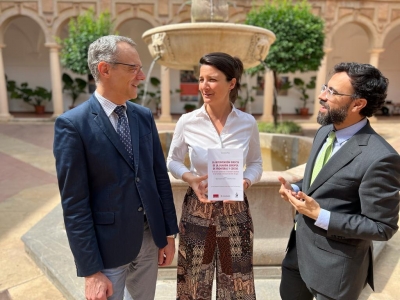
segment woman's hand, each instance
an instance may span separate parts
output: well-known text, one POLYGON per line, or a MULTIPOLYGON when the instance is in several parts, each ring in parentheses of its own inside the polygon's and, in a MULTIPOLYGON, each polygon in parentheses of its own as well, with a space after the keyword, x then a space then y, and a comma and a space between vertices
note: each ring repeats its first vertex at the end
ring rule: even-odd
MULTIPOLYGON (((247 190, 251 185, 251 183, 249 179, 245 178, 243 180, 243 190, 247 190)), ((223 200, 223 203, 232 204, 236 203, 239 201, 231 200, 223 200)))
POLYGON ((193 175, 191 172, 187 172, 183 174, 182 179, 183 180, 188 183, 195 193, 200 201, 204 203, 212 203, 216 201, 212 201, 208 200, 208 194, 207 196, 208 188, 208 183, 204 182, 208 177, 208 175, 200 176, 193 175))

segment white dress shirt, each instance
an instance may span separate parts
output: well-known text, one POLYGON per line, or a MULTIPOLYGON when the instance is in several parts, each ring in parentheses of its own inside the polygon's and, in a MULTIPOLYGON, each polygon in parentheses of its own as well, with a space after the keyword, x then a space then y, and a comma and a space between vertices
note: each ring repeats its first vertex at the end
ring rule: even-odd
POLYGON ((194 111, 181 116, 176 125, 168 156, 167 161, 167 166, 172 175, 177 179, 181 179, 183 174, 187 172, 200 176, 208 175, 208 162, 207 151, 209 148, 214 149, 218 148, 243 149, 243 161, 245 169, 243 177, 249 179, 252 185, 261 179, 262 173, 262 162, 257 123, 252 115, 243 112, 232 106, 232 110, 228 116, 224 127, 219 135, 205 109, 205 104, 202 107, 194 111), (184 165, 185 157, 188 152, 191 161, 190 170, 184 165))
MULTIPOLYGON (((95 96, 99 102, 110 121, 115 130, 117 131, 118 116, 114 111, 114 110, 118 105, 114 103, 100 95, 96 90, 94 93, 95 96)), ((126 108, 124 112, 124 113, 126 117, 126 108)), ((126 104, 121 105, 126 107, 126 104)), ((128 118, 127 121, 128 123, 128 118)))

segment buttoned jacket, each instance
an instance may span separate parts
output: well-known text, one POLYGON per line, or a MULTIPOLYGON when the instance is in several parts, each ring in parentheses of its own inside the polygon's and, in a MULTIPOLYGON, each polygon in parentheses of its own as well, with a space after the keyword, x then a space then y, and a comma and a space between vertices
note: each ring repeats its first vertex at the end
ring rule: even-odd
POLYGON ((299 267, 302 278, 308 286, 325 295, 334 299, 357 299, 367 280, 373 289, 373 256, 372 241, 388 241, 398 229, 400 174, 400 155, 380 136, 368 124, 345 143, 330 159, 317 176, 312 184, 310 184, 313 166, 320 150, 329 133, 333 129, 332 125, 321 127, 316 134, 311 152, 307 163, 303 180, 297 184, 299 188, 318 202, 321 208, 331 211, 328 231, 315 225, 315 220, 301 214, 296 215, 297 228, 295 232, 299 267))
POLYGON ((128 263, 136 257, 140 250, 143 234, 145 211, 155 244, 161 249, 167 245, 167 236, 178 232, 177 221, 172 192, 163 152, 152 113, 149 109, 130 102, 126 103, 133 150, 133 162, 129 157, 127 152, 118 135, 97 99, 93 95, 88 101, 58 117, 55 124, 54 152, 66 231, 77 269, 78 276, 88 276, 106 268, 114 268, 128 263))

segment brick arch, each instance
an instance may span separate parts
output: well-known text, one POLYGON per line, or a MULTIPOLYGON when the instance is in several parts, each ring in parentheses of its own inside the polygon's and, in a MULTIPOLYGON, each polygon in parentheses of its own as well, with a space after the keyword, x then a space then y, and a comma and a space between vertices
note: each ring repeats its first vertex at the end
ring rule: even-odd
POLYGON ((133 15, 131 10, 130 9, 118 14, 117 18, 115 18, 114 23, 115 28, 117 31, 119 27, 125 22, 134 19, 139 19, 143 20, 147 22, 154 27, 161 26, 160 22, 155 19, 154 16, 148 13, 139 10, 136 14, 133 15))
POLYGON ((381 36, 382 45, 384 45, 385 40, 387 37, 391 32, 391 31, 395 29, 395 28, 400 26, 400 19, 397 19, 389 24, 382 33, 381 36))
POLYGON ((243 24, 245 22, 247 14, 243 12, 239 12, 237 13, 232 14, 229 16, 229 20, 228 22, 232 23, 236 23, 243 24))
POLYGON ((0 43, 3 44, 4 42, 4 33, 11 21, 12 21, 18 17, 24 16, 29 18, 38 24, 40 28, 44 34, 45 38, 45 43, 53 41, 47 26, 42 18, 39 17, 36 12, 26 8, 22 7, 19 9, 16 7, 9 9, 4 12, 0 15, 0 43))
POLYGON ((371 20, 363 16, 358 15, 358 16, 351 15, 347 15, 336 22, 332 27, 326 34, 326 42, 325 47, 332 47, 332 40, 337 31, 346 25, 351 24, 355 24, 361 26, 365 31, 369 39, 371 49, 376 48, 381 48, 381 44, 380 42, 379 35, 377 32, 376 27, 372 24, 371 20))
POLYGON ((69 22, 70 19, 77 17, 81 14, 87 11, 87 9, 81 8, 76 9, 75 7, 71 7, 71 8, 65 10, 61 13, 58 15, 51 28, 51 32, 53 37, 56 36, 60 36, 61 31, 65 25, 65 24, 69 22))

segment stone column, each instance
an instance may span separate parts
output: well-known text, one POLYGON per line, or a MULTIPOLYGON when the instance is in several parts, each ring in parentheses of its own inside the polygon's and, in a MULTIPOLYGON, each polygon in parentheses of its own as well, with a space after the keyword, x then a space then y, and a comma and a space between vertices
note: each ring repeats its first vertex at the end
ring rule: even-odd
POLYGON ((158 121, 163 122, 170 122, 172 121, 172 117, 170 113, 170 73, 168 68, 164 66, 161 66, 161 114, 159 117, 158 121))
POLYGON ((8 101, 7 88, 5 77, 4 75, 5 73, 2 54, 2 50, 5 46, 4 44, 0 44, 0 121, 7 121, 13 118, 13 116, 9 114, 8 101))
POLYGON ((264 76, 264 102, 263 113, 259 120, 265 122, 272 122, 273 120, 272 108, 273 104, 274 88, 274 80, 273 71, 268 69, 265 73, 264 76))
POLYGON ((52 91, 53 113, 52 118, 56 118, 64 112, 63 108, 62 87, 61 70, 59 58, 59 50, 60 46, 55 43, 46 43, 45 46, 49 48, 50 56, 50 67, 51 75, 52 91))
POLYGON ((380 53, 384 52, 385 49, 381 48, 374 48, 369 51, 370 55, 370 61, 369 63, 373 66, 377 68, 378 68, 379 61, 379 57, 380 53))
MULTIPOLYGON (((379 61, 379 57, 380 53, 384 52, 385 49, 381 48, 374 48, 369 51, 370 55, 370 61, 369 63, 373 66, 377 68, 378 68, 379 61)), ((373 123, 378 121, 376 117, 374 116, 368 118, 370 122, 372 122, 373 123)))
POLYGON ((325 54, 321 62, 321 64, 318 71, 316 81, 316 85, 314 99, 314 106, 313 115, 308 120, 316 122, 318 114, 320 107, 318 96, 320 95, 320 90, 322 85, 326 83, 327 71, 327 65, 328 57, 329 53, 334 49, 331 48, 324 48, 324 52, 325 54))

